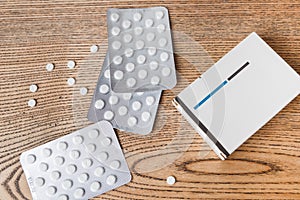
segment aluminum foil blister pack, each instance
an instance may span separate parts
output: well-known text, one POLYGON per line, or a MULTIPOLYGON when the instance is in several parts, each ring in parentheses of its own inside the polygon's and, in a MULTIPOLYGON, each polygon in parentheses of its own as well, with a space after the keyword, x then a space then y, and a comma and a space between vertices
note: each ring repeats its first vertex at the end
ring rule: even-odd
POLYGON ((139 92, 171 89, 177 84, 176 75, 170 26, 168 10, 164 7, 152 7, 154 8, 136 9, 109 9, 107 13, 108 39, 108 55, 110 66, 111 87, 113 91, 121 93, 126 92, 139 92))
POLYGON ((102 121, 50 142, 25 152, 23 152, 20 159, 33 199, 36 200, 58 199, 56 200, 88 199, 96 196, 125 184, 131 180, 131 175, 117 138, 110 123, 106 121, 102 121))
POLYGON ((111 90, 110 85, 110 75, 109 63, 106 55, 94 94, 88 114, 88 120, 95 122, 102 120, 110 121, 113 126, 118 129, 123 130, 134 133, 143 134, 147 134, 151 132, 154 124, 159 102, 161 94, 161 91, 138 92, 134 93, 116 93, 111 90))

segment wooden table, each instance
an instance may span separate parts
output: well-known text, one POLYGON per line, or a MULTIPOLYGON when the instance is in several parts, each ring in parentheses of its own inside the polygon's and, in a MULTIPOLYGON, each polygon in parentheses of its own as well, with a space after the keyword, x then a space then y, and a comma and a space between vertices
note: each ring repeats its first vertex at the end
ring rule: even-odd
POLYGON ((60 137, 90 124, 86 118, 88 108, 107 47, 106 18, 106 9, 113 7, 137 7, 164 6, 168 7, 174 34, 175 57, 179 80, 176 88, 163 93, 154 132, 150 136, 142 137, 128 133, 116 131, 134 178, 129 184, 94 199, 164 199, 239 198, 300 199, 300 109, 300 96, 293 101, 225 161, 219 160, 203 141, 172 106, 171 101, 176 94, 249 34, 254 30, 289 63, 300 74, 300 4, 298 0, 286 1, 258 0, 252 3, 245 1, 203 1, 189 0, 161 1, 157 0, 113 1, 76 1, 72 0, 38 1, 19 0, 2 2, 0 6, 0 59, 0 83, 1 87, 0 116, 0 200, 19 199, 30 199, 31 197, 19 160, 20 153, 60 137), (172 186, 166 185, 166 178, 170 175, 176 176, 177 183, 172 186), (89 50, 91 44, 97 44, 101 47, 98 53, 92 55, 89 50), (67 60, 76 60, 77 66, 73 71, 66 67, 67 60), (36 83, 40 87, 37 93, 29 93, 29 85, 36 83), (74 87, 67 86, 66 79, 75 76, 77 81, 74 87), (88 96, 80 96, 79 88, 83 86, 89 87, 88 96), (49 62, 55 63, 54 72, 46 72, 45 65, 49 62), (30 98, 37 98, 37 106, 33 108, 28 107, 27 103, 30 98))

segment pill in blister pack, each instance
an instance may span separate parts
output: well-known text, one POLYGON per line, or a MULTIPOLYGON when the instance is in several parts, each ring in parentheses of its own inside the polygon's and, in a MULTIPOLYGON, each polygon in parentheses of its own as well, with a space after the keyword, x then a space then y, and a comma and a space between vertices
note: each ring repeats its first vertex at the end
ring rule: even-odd
POLYGON ((139 134, 147 134, 151 132, 154 124, 159 102, 160 101, 161 91, 138 92, 136 93, 116 93, 111 91, 110 84, 109 65, 107 56, 106 55, 94 94, 88 114, 88 120, 95 122, 102 120, 110 121, 115 128, 139 134))
POLYGON ((57 200, 88 199, 128 183, 131 179, 131 175, 119 143, 112 127, 110 123, 106 121, 102 121, 45 144, 23 153, 20 159, 32 196, 34 200, 42 200, 53 199, 57 200))
POLYGON ((109 9, 107 15, 108 37, 108 51, 110 67, 111 86, 113 91, 121 93, 126 92, 139 92, 170 89, 176 85, 176 75, 170 26, 168 10, 164 7, 152 7, 154 8, 136 9, 109 9))

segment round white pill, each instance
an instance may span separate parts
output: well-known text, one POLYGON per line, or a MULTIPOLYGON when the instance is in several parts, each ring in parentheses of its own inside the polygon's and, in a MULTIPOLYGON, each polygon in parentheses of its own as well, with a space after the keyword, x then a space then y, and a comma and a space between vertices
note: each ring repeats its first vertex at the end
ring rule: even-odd
POLYGON ((149 32, 146 36, 147 41, 149 41, 149 42, 154 40, 155 38, 155 34, 150 32, 150 34, 149 32))
POLYGON ((50 157, 52 154, 52 150, 50 148, 47 148, 43 149, 43 156, 46 157, 50 157))
POLYGON ((151 116, 150 112, 143 112, 141 116, 142 120, 142 121, 146 122, 149 121, 149 120, 151 116))
POLYGON ((129 20, 124 20, 122 23, 123 28, 126 29, 130 28, 131 26, 131 21, 129 20))
POLYGON ((113 140, 109 137, 106 137, 106 138, 101 141, 101 142, 103 146, 107 146, 111 145, 112 141, 113 140))
POLYGON ((113 169, 119 169, 121 165, 121 164, 119 160, 115 160, 110 163, 110 167, 113 169))
POLYGON ((40 177, 39 177, 37 178, 36 178, 34 183, 35 183, 36 186, 41 187, 45 184, 45 179, 40 177))
POLYGON ((58 156, 54 158, 56 159, 54 161, 56 165, 60 166, 64 164, 65 160, 62 156, 58 156))
POLYGON ((146 60, 146 57, 143 55, 139 55, 137 58, 137 62, 140 64, 144 64, 146 60))
POLYGON ((154 22, 152 19, 148 19, 146 20, 145 21, 145 26, 148 28, 153 26, 154 22))
POLYGON ((91 139, 94 139, 98 137, 99 135, 99 131, 96 129, 94 129, 90 131, 89 132, 88 134, 91 139))
POLYGON ((43 162, 41 164, 40 162, 39 169, 42 171, 47 171, 49 168, 48 164, 43 162))
POLYGON ((58 171, 53 171, 51 174, 51 178, 52 180, 56 180, 60 179, 61 175, 62 174, 58 171))
POLYGON ((119 50, 121 47, 121 42, 117 41, 114 41, 112 44, 112 48, 116 50, 119 50))
POLYGON ((104 77, 108 79, 109 77, 110 79, 110 70, 108 68, 106 71, 105 69, 104 76, 104 77))
POLYGON ((124 73, 122 71, 118 70, 114 72, 114 77, 116 80, 120 80, 123 79, 124 73))
POLYGON ((80 156, 80 151, 76 150, 72 150, 69 154, 70 158, 74 160, 79 158, 80 156))
POLYGON ((143 48, 145 44, 144 41, 140 40, 139 39, 136 43, 136 47, 138 50, 143 48))
POLYGON ((101 99, 100 99, 96 101, 95 104, 95 108, 100 110, 103 109, 103 108, 105 105, 104 101, 101 99))
POLYGON ((147 72, 146 70, 140 70, 138 73, 138 77, 141 79, 145 79, 146 78, 148 73, 147 72))
POLYGON ((135 67, 136 66, 132 63, 127 63, 125 67, 126 69, 126 71, 130 72, 134 71, 135 67))
POLYGON ((108 120, 112 120, 114 116, 114 113, 111 111, 106 111, 104 114, 104 119, 108 120))
POLYGON ((92 45, 90 48, 90 52, 92 53, 96 53, 98 50, 98 46, 96 45, 92 45))
POLYGON ((56 194, 57 190, 58 189, 54 186, 49 186, 46 191, 46 192, 48 196, 52 196, 56 194))
POLYGON ((116 183, 117 181, 117 177, 114 175, 109 175, 106 180, 106 182, 108 185, 112 185, 116 183))
POLYGON ((117 96, 113 95, 109 97, 109 103, 112 105, 116 105, 117 104, 119 100, 117 96))
POLYGON ((135 35, 141 35, 143 32, 143 28, 141 27, 136 27, 134 30, 135 35))
POLYGON ((136 125, 137 123, 137 118, 132 116, 133 117, 129 117, 127 121, 127 122, 130 128, 131 127, 132 127, 136 125))
POLYGON ((120 108, 119 106, 118 112, 120 116, 123 116, 127 114, 128 110, 126 106, 121 106, 120 108))
POLYGON ((90 189, 92 192, 96 192, 101 189, 101 183, 96 181, 94 182, 90 185, 90 189))
POLYGON ((67 195, 63 194, 64 195, 60 195, 58 198, 58 200, 69 200, 69 197, 67 195))
POLYGON ((83 97, 84 96, 88 93, 88 89, 85 87, 81 87, 80 89, 80 93, 83 97))
POLYGON ((148 50, 147 50, 149 55, 152 56, 156 54, 157 49, 154 47, 149 47, 148 50))
POLYGON ((68 146, 67 142, 59 142, 57 145, 57 149, 61 151, 67 151, 65 150, 69 147, 68 146))
POLYGON ((123 93, 123 99, 126 100, 130 100, 132 97, 132 93, 123 93))
POLYGON ((125 49, 125 52, 124 53, 126 57, 132 57, 134 52, 133 49, 129 48, 125 49))
POLYGON ((29 90, 34 93, 35 92, 38 90, 38 86, 36 84, 32 84, 31 86, 30 84, 29 90))
POLYGON ((104 161, 108 159, 109 156, 107 152, 102 152, 98 154, 97 157, 100 161, 104 161))
POLYGON ((157 27, 157 31, 160 33, 164 32, 166 29, 165 25, 163 24, 159 24, 157 27))
POLYGON ((85 194, 85 190, 82 188, 77 188, 74 193, 75 200, 76 199, 81 199, 85 194))
POLYGON ((46 64, 46 70, 49 71, 53 71, 54 67, 54 64, 50 63, 46 64))
POLYGON ((175 184, 176 180, 174 176, 171 176, 167 177, 167 178, 166 182, 167 180, 167 184, 171 185, 175 184))
POLYGON ((82 144, 83 140, 83 137, 78 135, 74 137, 73 136, 73 140, 72 138, 74 144, 77 145, 82 144))
POLYGON ((160 78, 157 76, 153 76, 151 79, 151 84, 154 85, 158 85, 160 81, 160 78))
POLYGON ((99 92, 103 94, 107 94, 109 91, 109 86, 106 84, 104 84, 99 87, 99 92))
POLYGON ((86 145, 86 150, 90 153, 97 151, 96 150, 96 145, 94 144, 90 144, 86 145))
POLYGON ((123 59, 121 56, 115 56, 113 59, 113 63, 116 65, 120 65, 122 63, 123 59))
POLYGON ((163 11, 157 11, 155 14, 155 15, 157 19, 161 19, 165 16, 164 15, 163 11))
POLYGON ((130 79, 127 79, 126 83, 128 87, 132 88, 133 87, 136 85, 136 79, 132 78, 128 78, 130 79))
POLYGON ((119 27, 113 27, 111 31, 112 35, 115 36, 119 35, 120 31, 121 31, 119 27))
POLYGON ((123 41, 126 43, 130 43, 132 41, 133 37, 129 34, 125 34, 123 38, 123 41))
POLYGON ((74 68, 76 64, 75 61, 71 60, 72 61, 68 61, 67 65, 69 69, 73 69, 74 68))
POLYGON ((169 54, 165 52, 164 52, 160 54, 160 60, 164 62, 168 60, 169 58, 169 54))
POLYGON ((97 167, 94 172, 94 175, 98 177, 100 177, 104 174, 105 170, 103 167, 97 167))
POLYGON ((158 69, 159 65, 157 61, 151 61, 149 65, 149 66, 151 70, 155 70, 158 69))
POLYGON ((155 100, 156 99, 152 96, 148 96, 147 98, 146 96, 146 104, 149 106, 153 105, 153 104, 155 100))
POLYGON ((73 174, 77 171, 77 167, 75 165, 71 164, 67 166, 66 170, 68 174, 73 174))
POLYGON ((67 82, 69 86, 73 86, 75 84, 76 80, 73 78, 68 78, 67 82))
POLYGON ((162 70, 162 75, 166 77, 170 75, 171 71, 172 70, 168 67, 164 67, 162 70))
POLYGON ((86 173, 83 173, 78 176, 78 181, 82 183, 84 183, 88 181, 89 177, 90 176, 86 173))
POLYGON ((142 14, 140 13, 135 13, 133 16, 134 21, 140 21, 142 18, 142 14))
POLYGON ((37 106, 36 105, 36 100, 34 99, 30 99, 28 102, 28 106, 31 107, 37 106))
POLYGON ((161 47, 165 47, 167 44, 167 40, 164 38, 159 39, 159 42, 158 42, 160 46, 161 47))
POLYGON ((132 104, 132 109, 135 111, 137 111, 141 109, 142 105, 139 101, 134 101, 132 104))
POLYGON ((119 14, 115 13, 112 13, 110 17, 110 18, 113 22, 117 22, 119 19, 119 14))
POLYGON ((73 185, 73 181, 68 179, 62 182, 62 187, 66 190, 70 189, 73 185))

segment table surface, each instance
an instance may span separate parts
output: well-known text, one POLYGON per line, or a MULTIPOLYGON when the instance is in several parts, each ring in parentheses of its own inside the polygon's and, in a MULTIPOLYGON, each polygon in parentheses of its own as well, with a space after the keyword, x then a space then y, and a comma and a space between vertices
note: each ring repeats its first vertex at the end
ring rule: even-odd
POLYGON ((220 161, 170 103, 174 96, 254 30, 300 74, 300 4, 299 0, 289 1, 258 0, 252 3, 247 1, 204 1, 188 0, 161 1, 157 0, 115 1, 56 0, 50 1, 34 1, 20 0, 5 2, 0 5, 0 58, 0 83, 1 87, 0 110, 0 199, 32 199, 19 160, 20 153, 65 135, 90 124, 86 118, 87 112, 107 48, 106 15, 107 8, 115 7, 119 8, 165 6, 169 9, 174 38, 175 59, 178 73, 178 85, 172 90, 163 92, 154 131, 150 135, 143 137, 128 133, 117 131, 118 136, 133 176, 132 181, 126 185, 95 198, 100 199, 178 199, 223 198, 261 198, 280 199, 285 198, 300 199, 300 109, 300 96, 295 99, 225 161, 220 161), (170 175, 176 176, 176 185, 168 186, 165 179, 170 175), (77 66, 73 71, 66 67, 67 60, 76 60, 77 66), (72 88, 65 83, 68 77, 76 77, 76 85, 72 88), (99 53, 91 54, 89 50, 92 44, 98 44, 100 48, 99 53), (30 98, 37 98, 37 107, 28 108, 27 103, 30 98), (29 93, 29 85, 38 83, 39 89, 37 93, 29 93), (88 95, 80 97, 78 89, 83 86, 88 87, 88 95), (54 72, 46 72, 45 65, 49 62, 55 63, 54 72))

